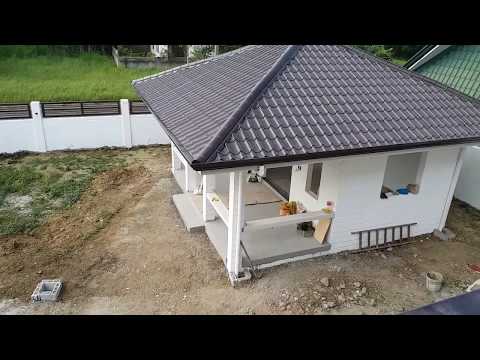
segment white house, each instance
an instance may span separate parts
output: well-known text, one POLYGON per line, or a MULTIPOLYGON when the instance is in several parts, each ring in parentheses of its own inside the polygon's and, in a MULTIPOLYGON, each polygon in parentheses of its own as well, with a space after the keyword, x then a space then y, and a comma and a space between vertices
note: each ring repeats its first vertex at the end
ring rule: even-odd
POLYGON ((203 228, 224 262, 232 283, 245 279, 256 269, 337 252, 398 244, 415 236, 443 229, 461 166, 465 147, 480 142, 480 105, 407 70, 350 47, 309 45, 305 46, 264 45, 251 46, 135 81, 133 85, 155 115, 172 141, 172 172, 183 193, 174 196, 174 202, 188 229, 203 228), (288 215, 279 215, 284 201, 296 202, 288 215), (315 227, 313 235, 297 227, 300 223, 307 229, 310 221, 315 227))

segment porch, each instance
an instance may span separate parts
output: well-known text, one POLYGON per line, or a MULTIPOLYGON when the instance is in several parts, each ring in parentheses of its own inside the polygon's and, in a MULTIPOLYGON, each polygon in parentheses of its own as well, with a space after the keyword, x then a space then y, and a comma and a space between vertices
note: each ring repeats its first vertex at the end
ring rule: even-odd
MULTIPOLYGON (((331 218, 331 214, 318 211, 286 216, 279 216, 279 209, 285 199, 264 182, 253 183, 248 182, 244 172, 237 176, 238 184, 243 189, 239 192, 231 191, 227 192, 223 191, 215 192, 209 186, 206 174, 204 177, 204 194, 194 194, 190 192, 174 195, 173 200, 188 230, 203 228, 223 261, 227 269, 232 268, 229 258, 238 258, 237 270, 232 272, 237 276, 244 268, 265 268, 280 264, 317 256, 330 249, 328 241, 320 242, 313 236, 305 237, 302 231, 297 229, 297 224, 308 221, 331 218), (236 251, 233 246, 239 246, 236 251)), ((231 187, 235 188, 235 179, 233 184, 217 184, 219 190, 231 187)))

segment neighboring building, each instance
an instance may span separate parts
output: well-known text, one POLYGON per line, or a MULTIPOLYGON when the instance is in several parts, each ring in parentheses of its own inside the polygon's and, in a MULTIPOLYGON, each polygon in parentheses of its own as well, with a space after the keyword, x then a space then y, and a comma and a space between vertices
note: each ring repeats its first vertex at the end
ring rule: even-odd
POLYGON ((348 46, 286 45, 245 46, 246 47, 206 60, 193 63, 133 82, 134 87, 157 118, 171 140, 172 152, 172 172, 183 192, 174 196, 174 202, 187 227, 191 229, 203 227, 224 262, 232 283, 244 279, 256 269, 342 251, 391 246, 416 236, 444 228, 466 147, 480 143, 480 103, 435 82, 359 50, 348 46), (278 216, 294 208, 282 206, 285 200, 296 201, 297 214, 278 216), (309 221, 315 225, 314 235, 309 237, 309 221))
POLYGON ((166 58, 186 61, 187 53, 190 59, 194 54, 195 50, 201 49, 207 47, 213 47, 214 49, 211 55, 215 55, 216 46, 208 45, 150 45, 151 52, 157 57, 162 58, 166 58))
MULTIPOLYGON (((473 98, 480 99, 480 45, 428 45, 421 50, 410 59, 404 66, 409 69, 453 88, 473 98)), ((480 148, 476 147, 472 147, 467 149, 462 170, 458 182, 455 192, 455 197, 470 204, 480 210, 480 148)))

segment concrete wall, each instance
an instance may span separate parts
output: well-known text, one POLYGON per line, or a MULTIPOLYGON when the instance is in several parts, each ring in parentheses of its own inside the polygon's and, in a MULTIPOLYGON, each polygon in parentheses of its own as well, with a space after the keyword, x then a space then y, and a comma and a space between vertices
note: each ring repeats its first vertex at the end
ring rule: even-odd
POLYGON ((465 152, 465 156, 463 166, 458 181, 455 192, 455 197, 479 209, 480 209, 480 147, 468 147, 465 152))
POLYGON ((169 139, 154 116, 150 114, 129 114, 128 100, 121 100, 121 115, 54 117, 43 118, 38 108, 38 102, 32 102, 32 109, 33 119, 0 120, 0 153, 12 153, 20 151, 47 151, 56 150, 96 148, 108 146, 115 147, 128 147, 142 145, 169 144, 169 139))
POLYGON ((300 171, 292 171, 291 199, 301 201, 309 211, 321 209, 328 199, 335 202, 335 215, 330 232, 329 239, 332 247, 329 253, 356 249, 358 245, 358 238, 350 232, 410 223, 419 223, 412 227, 413 235, 430 233, 441 226, 443 210, 447 200, 459 153, 459 147, 430 150, 426 155, 420 184, 420 190, 418 194, 399 195, 388 199, 381 199, 379 195, 383 181, 388 158, 388 154, 379 154, 346 158, 341 158, 323 161, 323 170, 318 201, 305 192, 305 186, 307 166, 303 165, 300 171))
POLYGON ((13 120, 0 120, 0 153, 14 153, 22 150, 29 151, 37 151, 37 147, 33 123, 33 119, 17 119, 13 120))

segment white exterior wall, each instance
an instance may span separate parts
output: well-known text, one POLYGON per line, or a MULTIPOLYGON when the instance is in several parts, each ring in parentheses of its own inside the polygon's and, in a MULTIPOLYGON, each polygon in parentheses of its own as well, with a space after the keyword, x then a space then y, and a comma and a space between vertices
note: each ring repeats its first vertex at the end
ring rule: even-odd
POLYGON ((0 120, 0 153, 12 153, 20 151, 37 151, 41 152, 55 150, 78 149, 87 149, 105 147, 128 147, 142 145, 169 144, 170 140, 161 127, 158 121, 153 114, 129 114, 128 100, 121 100, 121 114, 117 115, 58 117, 42 117, 38 102, 31 102, 33 118, 25 119, 0 120))
POLYGON ((135 115, 130 115, 131 119, 132 137, 132 142, 133 146, 144 145, 165 144, 169 144, 170 140, 161 127, 158 121, 152 114, 137 114, 135 115))
POLYGON ((332 222, 329 237, 329 241, 332 246, 328 253, 333 253, 345 250, 352 250, 358 248, 358 238, 350 233, 356 231, 410 223, 419 223, 412 227, 412 235, 419 235, 433 232, 433 230, 442 226, 442 215, 456 167, 459 151, 459 147, 430 150, 427 154, 418 194, 399 195, 388 199, 380 199, 380 192, 384 177, 388 154, 379 154, 346 158, 341 158, 324 161, 318 201, 305 192, 305 185, 307 166, 303 165, 301 171, 292 171, 292 178, 290 199, 300 201, 309 211, 318 210, 325 206, 327 200, 335 201, 335 217, 332 222))
POLYGON ((12 153, 20 151, 37 151, 37 146, 35 138, 35 133, 33 123, 34 119, 17 119, 13 120, 0 120, 0 153, 12 153))
POLYGON ((120 147, 124 145, 122 138, 122 129, 121 116, 89 116, 85 117, 63 117, 43 118, 47 146, 47 150, 77 149, 86 148, 98 148, 104 146, 116 146, 120 147))
POLYGON ((455 192, 455 197, 471 205, 480 210, 480 147, 474 146, 476 147, 468 147, 465 151, 465 156, 463 166, 458 181, 455 192))

